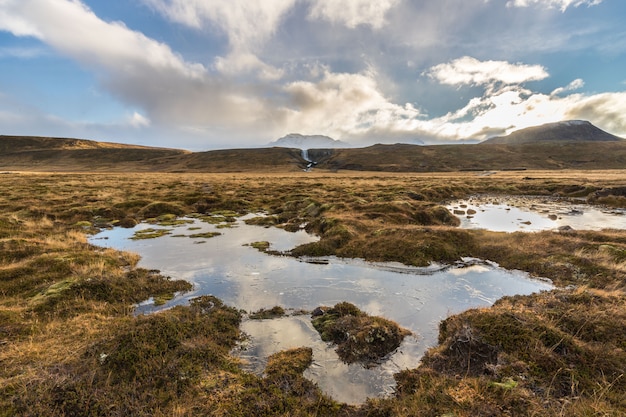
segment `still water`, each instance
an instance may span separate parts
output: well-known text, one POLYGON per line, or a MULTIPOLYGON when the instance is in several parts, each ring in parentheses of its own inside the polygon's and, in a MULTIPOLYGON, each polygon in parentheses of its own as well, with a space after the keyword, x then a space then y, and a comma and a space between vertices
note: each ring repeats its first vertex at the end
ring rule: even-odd
POLYGON ((168 227, 170 234, 155 239, 131 240, 132 235, 139 230, 164 227, 142 224, 133 229, 118 228, 104 231, 90 239, 92 244, 135 252, 141 256, 140 267, 160 270, 162 274, 191 282, 195 286, 192 291, 178 296, 165 305, 156 308, 149 299, 137 307, 137 313, 148 313, 186 302, 191 298, 206 294, 217 296, 229 305, 250 312, 279 305, 287 309, 310 311, 321 305, 331 306, 341 301, 351 302, 367 313, 391 319, 413 332, 413 336, 407 337, 398 350, 379 366, 367 370, 359 364, 345 365, 339 360, 332 347, 322 341, 312 326, 308 315, 297 315, 271 320, 244 320, 241 329, 251 337, 240 349, 240 356, 248 362, 247 369, 261 373, 268 355, 288 348, 308 346, 314 349, 314 363, 304 374, 319 385, 323 391, 340 401, 355 404, 363 402, 368 397, 377 397, 392 393, 394 386, 393 374, 403 369, 415 368, 426 349, 437 344, 438 322, 450 315, 475 307, 489 306, 504 295, 527 294, 552 288, 548 282, 531 279, 524 273, 504 270, 490 263, 471 260, 451 266, 433 265, 424 269, 390 263, 380 264, 356 260, 346 260, 333 257, 311 260, 265 254, 247 245, 253 242, 266 241, 271 243, 270 249, 285 251, 301 244, 318 240, 302 231, 290 233, 281 229, 247 225, 240 219, 230 228, 221 228, 196 220, 191 224, 168 227), (193 238, 188 235, 214 231, 222 234, 211 238, 193 238))
POLYGON ((457 215, 461 222, 460 228, 475 229, 484 229, 501 232, 525 231, 530 232, 546 230, 552 230, 568 226, 575 230, 599 230, 608 228, 621 229, 626 229, 626 210, 605 208, 548 197, 521 196, 517 197, 485 196, 476 196, 469 199, 454 201, 446 205, 449 210, 457 215))

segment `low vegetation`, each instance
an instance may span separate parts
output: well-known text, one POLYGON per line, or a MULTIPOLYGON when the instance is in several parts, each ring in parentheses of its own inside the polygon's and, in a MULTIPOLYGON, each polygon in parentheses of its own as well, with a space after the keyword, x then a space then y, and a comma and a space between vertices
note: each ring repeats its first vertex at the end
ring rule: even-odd
POLYGON ((470 416, 477 415, 623 415, 626 411, 626 339, 626 302, 624 276, 626 269, 626 232, 621 230, 519 233, 458 230, 455 218, 440 205, 444 200, 477 194, 570 196, 624 208, 624 171, 544 172, 501 172, 486 176, 469 173, 416 175, 323 173, 259 174, 84 174, 8 173, 0 176, 0 396, 0 416, 31 415, 67 416, 94 415, 176 416, 197 415, 314 415, 347 416, 440 415, 470 416), (259 222, 293 231, 303 227, 321 237, 319 241, 296 248, 292 255, 332 255, 424 265, 431 261, 452 262, 463 256, 483 258, 553 280, 561 289, 531 296, 503 298, 493 308, 473 310, 448 318, 440 326, 440 345, 428 352, 419 368, 398 373, 397 394, 389 399, 372 399, 358 408, 340 404, 325 396, 301 374, 311 361, 307 347, 272 356, 263 377, 243 372, 229 352, 239 338, 240 312, 209 296, 151 316, 134 316, 133 305, 150 297, 163 300, 191 288, 188 283, 137 267, 138 255, 91 246, 84 237, 101 227, 130 226, 151 218, 159 222, 176 221, 183 214, 229 225, 236 214, 266 212, 259 222))
POLYGON ((285 309, 280 306, 275 306, 270 309, 261 309, 255 312, 249 314, 249 318, 255 320, 269 319, 281 317, 286 315, 285 309))
POLYGON ((506 297, 496 303, 492 308, 473 310, 445 319, 440 326, 439 346, 429 351, 418 369, 404 371, 397 375, 398 395, 390 400, 373 400, 368 405, 372 415, 411 415, 420 416, 443 415, 467 416, 486 415, 612 416, 623 415, 626 405, 626 350, 624 294, 581 287, 575 291, 558 290, 548 293, 523 297, 506 297))
POLYGON ((313 313, 312 324, 320 334, 323 341, 332 342, 337 346, 336 352, 341 359, 348 364, 358 362, 366 366, 372 365, 380 361, 399 347, 404 337, 411 333, 407 330, 401 328, 398 324, 384 318, 369 316, 350 303, 344 302, 337 304, 333 307, 318 307, 313 313))

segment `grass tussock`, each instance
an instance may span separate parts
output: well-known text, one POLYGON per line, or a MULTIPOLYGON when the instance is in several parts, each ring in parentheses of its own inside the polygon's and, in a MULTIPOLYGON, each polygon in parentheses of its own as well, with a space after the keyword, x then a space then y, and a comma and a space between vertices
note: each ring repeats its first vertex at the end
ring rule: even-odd
POLYGON ((286 312, 284 308, 280 306, 275 306, 269 309, 261 309, 255 312, 249 314, 249 318, 253 320, 257 320, 270 319, 282 317, 286 315, 286 312))
POLYGON ((404 371, 397 376, 398 394, 396 399, 372 401, 369 406, 380 415, 396 415, 402 408, 412 415, 431 415, 451 413, 461 416, 484 415, 621 415, 626 401, 626 382, 624 378, 626 360, 625 343, 626 318, 623 307, 624 295, 589 289, 580 289, 575 291, 555 291, 550 293, 523 297, 505 297, 492 308, 473 310, 449 318, 440 323, 440 346, 428 352, 419 369, 404 371))
POLYGON ((404 337, 411 333, 405 329, 401 328, 398 324, 384 318, 367 315, 352 304, 343 301, 331 308, 325 307, 319 307, 313 312, 312 323, 324 341, 331 342, 337 345, 336 352, 343 361, 347 363, 359 362, 366 366, 374 364, 380 361, 386 356, 398 348, 404 337))

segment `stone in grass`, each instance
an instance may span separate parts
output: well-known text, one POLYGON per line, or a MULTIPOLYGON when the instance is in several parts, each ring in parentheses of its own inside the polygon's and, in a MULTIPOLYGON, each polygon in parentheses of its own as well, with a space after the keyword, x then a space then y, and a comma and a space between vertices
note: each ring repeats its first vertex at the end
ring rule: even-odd
POLYGON ((331 308, 325 307, 319 307, 313 312, 312 323, 321 336, 322 340, 335 343, 337 347, 336 352, 343 361, 348 364, 358 362, 367 367, 379 363, 386 356, 398 348, 404 338, 412 333, 394 322, 380 317, 370 316, 360 310, 352 304, 343 301, 331 308))

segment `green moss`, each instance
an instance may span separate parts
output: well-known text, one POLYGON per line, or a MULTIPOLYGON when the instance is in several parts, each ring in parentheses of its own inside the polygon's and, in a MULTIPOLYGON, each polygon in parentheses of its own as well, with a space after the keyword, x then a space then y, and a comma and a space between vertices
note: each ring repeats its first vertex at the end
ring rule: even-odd
POLYGON ((262 252, 266 252, 268 251, 270 247, 270 243, 266 241, 259 241, 257 242, 253 242, 249 244, 245 244, 244 246, 250 246, 262 252))
POLYGON ((286 314, 284 308, 279 306, 275 306, 268 310, 266 309, 261 309, 256 312, 250 313, 249 318, 254 320, 269 319, 281 317, 286 314))
POLYGON ((212 238, 221 235, 221 233, 217 232, 206 232, 202 233, 198 233, 189 235, 190 238, 212 238))
POLYGON ((145 220, 150 223, 157 224, 161 226, 177 226, 186 224, 190 224, 194 222, 193 220, 180 218, 174 214, 165 214, 154 218, 145 220))
POLYGON ((259 216, 251 218, 245 220, 245 223, 249 225, 253 225, 269 227, 278 224, 279 222, 276 216, 259 216))
POLYGON ((171 231, 167 229, 159 229, 150 228, 137 231, 134 234, 130 239, 134 240, 151 239, 160 237, 166 235, 171 234, 171 231))

